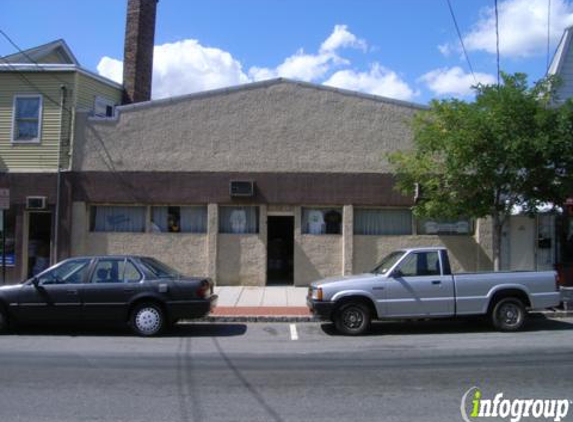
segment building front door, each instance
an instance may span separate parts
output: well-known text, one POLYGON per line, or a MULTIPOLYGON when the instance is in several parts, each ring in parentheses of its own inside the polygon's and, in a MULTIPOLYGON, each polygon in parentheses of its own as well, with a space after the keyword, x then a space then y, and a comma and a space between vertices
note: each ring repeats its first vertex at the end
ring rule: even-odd
POLYGON ((27 254, 27 272, 26 276, 31 277, 38 274, 42 271, 50 266, 52 227, 52 216, 51 212, 28 212, 28 236, 27 243, 28 247, 27 254))
POLYGON ((267 284, 272 285, 292 285, 294 279, 293 275, 294 271, 294 217, 290 216, 268 216, 267 261, 267 284))

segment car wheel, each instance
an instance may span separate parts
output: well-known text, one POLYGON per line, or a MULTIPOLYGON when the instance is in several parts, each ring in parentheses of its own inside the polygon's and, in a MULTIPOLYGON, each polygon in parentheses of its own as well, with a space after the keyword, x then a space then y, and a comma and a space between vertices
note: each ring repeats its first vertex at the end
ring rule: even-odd
POLYGON ((365 333, 369 329, 371 320, 370 310, 365 304, 357 302, 351 302, 343 305, 336 311, 334 321, 336 329, 340 332, 346 335, 360 335, 365 333))
POLYGON ((525 322, 526 314, 525 306, 521 300, 516 298, 505 298, 498 301, 495 305, 492 311, 491 316, 493 326, 498 330, 508 332, 517 331, 522 328, 525 322))
POLYGON ((165 318, 163 310, 158 305, 150 303, 144 303, 135 307, 131 313, 130 324, 133 330, 137 335, 147 337, 154 336, 160 333, 164 327, 165 323, 165 318))

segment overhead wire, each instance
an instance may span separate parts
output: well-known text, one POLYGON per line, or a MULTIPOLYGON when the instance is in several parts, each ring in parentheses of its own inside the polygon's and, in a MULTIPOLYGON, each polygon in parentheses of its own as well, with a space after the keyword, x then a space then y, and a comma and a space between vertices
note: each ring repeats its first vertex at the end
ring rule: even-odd
POLYGON ((499 23, 498 4, 498 0, 494 0, 495 17, 496 39, 496 55, 497 77, 497 85, 499 90, 500 82, 500 59, 499 38, 500 40, 499 33, 499 23))
POLYGON ((462 35, 458 25, 452 5, 450 0, 446 0, 449 9, 459 40, 469 69, 476 84, 478 83, 468 54, 464 44, 462 35))
MULTIPOLYGON (((47 71, 48 70, 36 61, 24 50, 19 47, 6 32, 0 29, 0 33, 18 52, 23 55, 33 64, 38 68, 43 71, 47 71)), ((50 76, 54 78, 63 84, 68 84, 68 82, 58 77, 57 75, 50 72, 50 76)))
POLYGON ((548 72, 550 64, 550 37, 551 17, 551 0, 548 0, 547 22, 547 42, 546 63, 546 68, 547 72, 548 72))

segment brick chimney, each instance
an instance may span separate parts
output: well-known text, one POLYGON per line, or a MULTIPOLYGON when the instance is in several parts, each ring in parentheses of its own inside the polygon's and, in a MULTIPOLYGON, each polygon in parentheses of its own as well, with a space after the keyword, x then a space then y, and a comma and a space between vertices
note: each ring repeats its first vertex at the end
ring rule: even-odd
POLYGON ((151 92, 154 40, 156 12, 156 7, 158 0, 128 0, 124 52, 123 86, 124 84, 123 104, 135 103, 150 100, 151 92))

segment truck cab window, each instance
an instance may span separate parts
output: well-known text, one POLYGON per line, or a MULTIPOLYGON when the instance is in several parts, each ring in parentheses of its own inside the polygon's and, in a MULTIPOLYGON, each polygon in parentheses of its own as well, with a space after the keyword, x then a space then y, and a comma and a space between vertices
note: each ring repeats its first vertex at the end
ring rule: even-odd
POLYGON ((438 252, 418 252, 410 254, 400 265, 400 270, 403 276, 431 276, 440 275, 440 264, 438 252))

